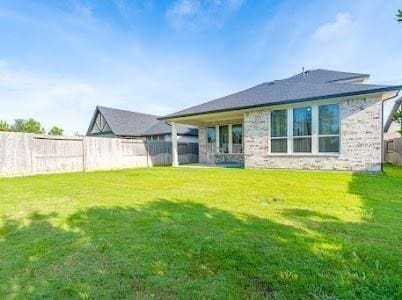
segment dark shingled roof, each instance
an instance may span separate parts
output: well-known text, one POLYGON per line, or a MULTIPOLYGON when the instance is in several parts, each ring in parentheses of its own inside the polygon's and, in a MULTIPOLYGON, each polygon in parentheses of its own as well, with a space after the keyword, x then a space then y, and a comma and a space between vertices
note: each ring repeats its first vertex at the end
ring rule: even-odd
POLYGON ((392 86, 352 83, 343 83, 339 80, 348 80, 353 78, 366 77, 369 75, 325 70, 321 70, 306 71, 304 76, 299 74, 289 78, 260 84, 251 88, 186 109, 166 116, 160 119, 167 119, 209 113, 273 105, 316 100, 326 98, 330 98, 366 94, 391 90, 400 90, 402 86, 392 86))
MULTIPOLYGON (((129 136, 138 137, 154 135, 169 134, 171 133, 171 125, 170 125, 164 121, 158 120, 159 116, 135 112, 100 106, 97 106, 96 110, 102 114, 114 134, 118 136, 129 136)), ((177 132, 181 135, 188 135, 197 136, 198 132, 197 128, 185 125, 177 124, 177 132)), ((91 127, 93 122, 92 121, 90 127, 91 127)))

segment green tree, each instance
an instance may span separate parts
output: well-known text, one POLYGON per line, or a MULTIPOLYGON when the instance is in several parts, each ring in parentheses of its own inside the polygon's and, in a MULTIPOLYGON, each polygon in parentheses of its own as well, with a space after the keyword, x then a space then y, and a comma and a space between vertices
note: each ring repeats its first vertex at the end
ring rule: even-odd
POLYGON ((64 130, 56 126, 53 126, 48 133, 48 135, 63 135, 64 130))
POLYGON ((402 9, 399 9, 398 12, 397 16, 398 22, 402 23, 402 9))
POLYGON ((400 126, 400 130, 398 131, 401 135, 402 137, 402 107, 400 108, 399 109, 399 110, 395 112, 393 116, 393 120, 397 122, 400 126))
POLYGON ((10 127, 8 123, 4 121, 0 120, 0 131, 10 131, 10 127))
POLYGON ((11 127, 11 131, 18 132, 35 133, 40 134, 44 134, 45 132, 44 128, 42 128, 40 122, 32 118, 28 119, 16 119, 11 127))

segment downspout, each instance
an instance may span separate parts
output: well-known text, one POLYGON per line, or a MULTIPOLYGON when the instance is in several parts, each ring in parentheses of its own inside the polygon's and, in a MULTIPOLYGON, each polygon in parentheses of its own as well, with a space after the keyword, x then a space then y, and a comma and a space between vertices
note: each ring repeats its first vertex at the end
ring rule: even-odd
POLYGON ((388 98, 382 100, 381 107, 382 111, 381 112, 381 129, 382 127, 381 134, 381 172, 383 172, 384 158, 384 102, 388 100, 398 97, 400 90, 398 90, 395 95, 388 98))

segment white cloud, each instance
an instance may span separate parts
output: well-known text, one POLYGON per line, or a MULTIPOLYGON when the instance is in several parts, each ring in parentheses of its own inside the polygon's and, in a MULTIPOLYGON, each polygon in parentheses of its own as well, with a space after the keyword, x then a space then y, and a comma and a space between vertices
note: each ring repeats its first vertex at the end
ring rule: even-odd
MULTIPOLYGON (((96 13, 92 8, 74 6, 71 11, 58 11, 43 18, 31 13, 9 10, 6 21, 14 25, 16 29, 23 28, 34 35, 33 39, 38 45, 28 49, 28 55, 18 56, 2 54, 0 62, 0 120, 11 122, 17 118, 35 117, 48 129, 54 125, 64 128, 67 134, 73 134, 76 130, 84 134, 96 105, 101 105, 160 115, 164 115, 221 95, 222 92, 234 90, 219 75, 214 65, 204 58, 187 52, 168 52, 164 49, 156 49, 149 47, 133 35, 131 31, 127 33, 114 29, 108 20, 97 18, 96 13)), ((0 8, 0 20, 2 15, 0 8)))
MULTIPOLYGON (((16 28, 32 33, 34 44, 18 55, 2 49, 2 57, 7 61, 0 61, 0 119, 8 119, 35 117, 48 128, 53 125, 59 125, 71 134, 76 130, 84 133, 96 104, 161 115, 179 110, 245 88, 255 83, 288 76, 300 71, 302 66, 309 68, 329 68, 373 74, 372 82, 387 83, 402 83, 402 40, 394 38, 396 30, 401 30, 402 26, 393 19, 394 7, 378 4, 381 9, 368 5, 348 8, 347 12, 329 10, 316 17, 316 4, 303 5, 301 10, 292 11, 290 3, 280 9, 261 26, 261 30, 246 29, 247 33, 239 33, 242 42, 222 60, 236 62, 236 71, 219 61, 219 52, 213 55, 201 47, 197 49, 183 45, 154 44, 155 40, 141 40, 134 29, 126 32, 112 26, 109 20, 98 17, 96 9, 84 8, 74 9, 73 13, 64 11, 42 17, 29 13, 0 10, 0 20, 15 24, 16 28), (262 40, 257 47, 252 48, 258 40, 262 40)), ((191 28, 198 30, 219 26, 242 6, 242 1, 236 0, 181 0, 169 8, 173 19, 168 21, 178 20, 177 29, 191 28)), ((14 45, 10 43, 18 52, 18 44, 14 45)), ((121 0, 124 6, 129 2, 121 0)))
POLYGON ((352 35, 355 29, 355 25, 350 14, 351 13, 338 13, 334 22, 329 22, 322 25, 313 33, 314 37, 319 40, 325 41, 329 40, 342 38, 346 38, 352 35))
POLYGON ((71 134, 77 130, 83 132, 87 122, 88 115, 88 107, 93 107, 98 103, 100 95, 97 90, 89 84, 64 78, 49 77, 44 75, 34 74, 21 70, 12 69, 4 60, 0 62, 0 103, 2 108, 0 112, 0 119, 4 119, 10 122, 17 118, 26 118, 33 117, 39 120, 48 130, 52 125, 57 125, 67 130, 67 133, 71 134))
POLYGON ((174 4, 171 12, 179 16, 185 16, 192 15, 196 13, 200 6, 199 2, 198 1, 190 0, 181 0, 174 3, 174 4))
POLYGON ((91 81, 76 77, 59 76, 52 74, 42 74, 24 71, 4 61, 0 61, 0 120, 11 122, 17 118, 26 118, 33 117, 41 122, 46 129, 56 125, 66 130, 65 134, 72 134, 76 131, 85 133, 94 109, 98 105, 102 105, 146 113, 161 115, 167 114, 201 102, 215 98, 226 92, 233 91, 234 87, 229 85, 221 78, 217 77, 214 71, 209 69, 199 58, 183 57, 170 58, 166 57, 159 58, 152 56, 142 58, 142 64, 126 66, 128 59, 122 62, 116 60, 111 63, 115 69, 109 68, 110 74, 102 78, 95 78, 91 81))
POLYGON ((212 27, 220 27, 225 22, 227 18, 234 14, 241 6, 243 4, 243 0, 211 0, 207 1, 197 0, 176 0, 166 12, 166 18, 171 27, 178 29, 182 29, 199 30, 212 27))
POLYGON ((262 77, 266 76, 270 79, 280 78, 300 72, 303 66, 308 69, 323 68, 372 74, 369 82, 383 84, 400 84, 402 80, 402 51, 402 39, 395 38, 402 30, 402 26, 396 22, 394 18, 396 1, 361 1, 357 0, 349 2, 342 10, 336 10, 337 4, 328 6, 326 2, 315 2, 309 5, 303 5, 300 9, 292 11, 288 4, 282 4, 278 6, 273 16, 260 25, 249 44, 254 45, 252 57, 256 62, 260 62, 260 68, 256 69, 262 77), (282 20, 296 20, 288 22, 282 20), (317 16, 317 11, 321 12, 317 16), (303 22, 298 21, 303 18, 303 22))

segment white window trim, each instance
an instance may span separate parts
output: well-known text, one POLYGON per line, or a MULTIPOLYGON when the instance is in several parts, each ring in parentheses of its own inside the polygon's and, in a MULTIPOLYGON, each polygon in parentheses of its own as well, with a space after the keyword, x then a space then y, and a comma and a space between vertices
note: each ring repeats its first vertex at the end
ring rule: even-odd
MULTIPOLYGON (((242 127, 242 147, 244 148, 244 124, 242 123, 227 123, 229 124, 225 124, 215 125, 215 129, 216 147, 216 154, 244 154, 244 149, 242 153, 234 152, 233 151, 233 143, 232 136, 233 138, 232 127, 234 125, 241 125, 242 127), (228 145, 228 152, 226 153, 220 152, 220 144, 219 127, 221 127, 222 126, 228 126, 228 140, 229 138, 228 145)), ((207 144, 208 142, 208 134, 207 136, 207 144)), ((212 127, 214 126, 209 126, 206 128, 212 127)))
POLYGON ((339 114, 339 134, 323 135, 319 135, 319 106, 324 105, 337 104, 340 106, 340 102, 327 102, 323 103, 320 103, 308 105, 295 105, 297 106, 279 108, 271 110, 269 117, 271 121, 273 110, 287 110, 287 132, 288 134, 287 139, 288 143, 287 148, 287 153, 279 153, 271 151, 272 147, 272 139, 283 139, 286 137, 271 137, 271 122, 269 128, 269 154, 272 156, 337 156, 341 155, 342 150, 341 135, 341 120, 339 114), (311 107, 312 111, 312 131, 311 136, 301 136, 293 137, 293 108, 301 108, 303 107, 311 107), (339 137, 339 152, 319 152, 319 137, 339 137), (312 152, 293 152, 293 138, 311 138, 312 142, 312 152))
POLYGON ((210 128, 214 128, 215 130, 215 144, 216 142, 216 127, 214 126, 207 126, 206 129, 206 141, 208 145, 209 141, 208 142, 209 135, 209 130, 210 128))
POLYGON ((272 140, 282 140, 286 139, 287 141, 287 152, 289 153, 290 148, 289 137, 290 132, 289 129, 289 121, 288 123, 289 117, 289 110, 287 109, 277 109, 280 110, 286 110, 287 112, 287 135, 285 136, 277 137, 273 137, 271 136, 272 116, 272 111, 268 112, 270 113, 269 118, 269 129, 270 127, 269 134, 269 145, 270 153, 271 153, 274 155, 281 155, 286 154, 285 152, 281 153, 276 152, 272 153, 272 144, 272 140))
MULTIPOLYGON (((288 116, 287 122, 288 136, 288 145, 287 152, 288 154, 292 154, 293 152, 293 107, 289 108, 288 107, 288 112, 287 116, 288 116)), ((274 153, 277 154, 283 154, 281 153, 274 153)), ((270 149, 271 151, 271 148, 270 149)))
POLYGON ((229 153, 232 154, 244 154, 244 128, 243 123, 234 123, 229 125, 230 127, 230 132, 229 149, 229 153), (232 127, 237 125, 241 125, 242 131, 242 151, 241 153, 237 152, 233 152, 233 134, 232 127))
POLYGON ((318 154, 319 152, 319 140, 318 136, 319 132, 319 112, 318 105, 313 105, 315 106, 311 106, 312 112, 311 110, 312 116, 312 130, 311 134, 312 152, 314 154, 318 154))
POLYGON ((317 149, 317 150, 320 155, 340 155, 342 151, 341 134, 341 118, 340 103, 325 103, 327 104, 322 104, 316 105, 317 109, 317 117, 319 120, 319 106, 325 105, 338 104, 339 108, 338 125, 339 123, 339 133, 337 134, 326 134, 320 135, 319 132, 319 124, 317 119, 317 148, 319 147, 319 138, 322 137, 338 137, 339 139, 339 151, 337 152, 319 152, 319 149, 317 149))

